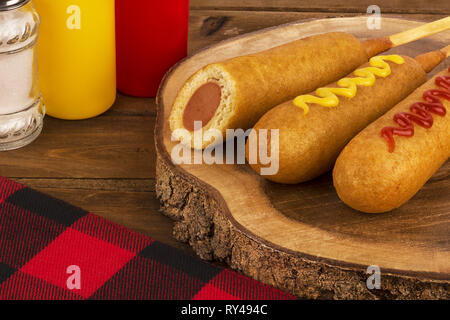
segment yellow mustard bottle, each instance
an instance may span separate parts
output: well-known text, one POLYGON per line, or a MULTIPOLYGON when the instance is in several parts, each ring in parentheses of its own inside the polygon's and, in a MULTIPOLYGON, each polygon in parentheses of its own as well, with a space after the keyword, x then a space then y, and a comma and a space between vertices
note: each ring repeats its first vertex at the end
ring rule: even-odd
POLYGON ((33 0, 42 21, 38 46, 39 66, 40 70, 39 77, 40 86, 48 115, 58 118, 69 120, 77 120, 95 117, 107 111, 114 103, 116 96, 116 67, 115 44, 115 13, 114 0, 33 0))

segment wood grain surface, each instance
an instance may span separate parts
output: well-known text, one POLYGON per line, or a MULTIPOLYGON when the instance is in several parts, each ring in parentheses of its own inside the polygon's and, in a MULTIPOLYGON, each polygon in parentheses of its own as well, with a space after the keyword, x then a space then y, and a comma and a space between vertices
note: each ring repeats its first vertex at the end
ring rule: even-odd
POLYGON ((194 9, 205 9, 224 10, 228 9, 237 10, 295 11, 322 12, 346 12, 365 13, 369 6, 375 4, 381 8, 382 13, 431 13, 444 14, 450 12, 448 1, 444 0, 433 0, 435 1, 420 0, 402 1, 404 0, 381 1, 375 2, 371 0, 352 0, 340 1, 330 0, 308 1, 282 0, 191 0, 191 7, 194 9))
MULTIPOLYGON (((158 159, 157 170, 157 191, 167 215, 176 220, 175 234, 180 240, 187 241, 202 258, 224 260, 233 267, 257 279, 301 296, 320 297, 326 292, 336 298, 376 298, 377 294, 361 288, 360 274, 370 265, 377 265, 392 278, 383 281, 386 296, 400 298, 421 298, 425 287, 429 288, 433 297, 448 298, 450 281, 450 252, 449 229, 450 201, 449 164, 445 165, 415 198, 394 212, 376 216, 359 213, 344 205, 335 194, 330 176, 326 175, 309 183, 292 186, 283 186, 265 181, 246 165, 173 165, 169 155, 176 142, 171 141, 167 118, 177 92, 190 75, 206 64, 232 57, 256 52, 306 36, 326 31, 347 31, 362 39, 376 38, 411 28, 421 23, 397 19, 383 19, 386 29, 377 31, 367 30, 364 17, 354 17, 313 21, 301 24, 294 23, 240 37, 201 51, 173 69, 164 82, 158 98, 158 112, 156 135, 158 159), (326 270, 319 273, 322 280, 318 281, 317 267, 326 270), (399 293, 398 282, 404 282, 399 293)), ((450 31, 389 51, 413 56, 445 46, 450 40, 450 31)), ((450 64, 446 60, 435 72, 448 68, 450 64)))
MULTIPOLYGON (((23 149, 0 154, 0 174, 99 214, 108 219, 134 229, 164 242, 178 247, 190 254, 195 254, 188 245, 175 241, 172 236, 172 222, 158 212, 159 205, 155 192, 155 152, 153 132, 156 114, 155 99, 140 99, 119 95, 116 103, 110 111, 95 119, 73 122, 54 119, 49 117, 45 118, 45 126, 42 134, 35 143, 23 149)), ((336 2, 319 0, 312 3, 294 0, 274 1, 239 1, 191 0, 191 5, 189 43, 190 53, 223 40, 245 33, 294 21, 333 17, 352 16, 365 14, 367 8, 357 0, 347 9, 347 0, 340 5, 329 6, 336 2), (215 20, 222 20, 222 23, 211 23, 215 20)), ((386 16, 426 21, 436 20, 450 13, 450 4, 446 1, 385 1, 377 2, 386 16)))

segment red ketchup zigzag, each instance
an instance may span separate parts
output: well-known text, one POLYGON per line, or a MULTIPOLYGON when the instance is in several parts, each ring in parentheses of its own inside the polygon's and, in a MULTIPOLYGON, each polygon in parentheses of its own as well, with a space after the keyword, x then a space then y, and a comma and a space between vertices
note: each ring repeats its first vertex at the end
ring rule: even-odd
MULTIPOLYGON (((381 131, 381 135, 386 141, 389 147, 389 152, 392 153, 395 149, 395 144, 394 135, 406 137, 410 137, 414 136, 414 123, 420 126, 428 129, 432 127, 433 123, 432 113, 442 117, 446 115, 446 109, 439 98, 443 98, 450 101, 450 76, 440 76, 435 79, 435 84, 446 90, 432 89, 424 92, 423 96, 424 102, 416 102, 410 106, 410 112, 400 112, 394 115, 394 120, 400 127, 384 127, 381 131)), ((450 73, 450 68, 448 70, 450 73)))

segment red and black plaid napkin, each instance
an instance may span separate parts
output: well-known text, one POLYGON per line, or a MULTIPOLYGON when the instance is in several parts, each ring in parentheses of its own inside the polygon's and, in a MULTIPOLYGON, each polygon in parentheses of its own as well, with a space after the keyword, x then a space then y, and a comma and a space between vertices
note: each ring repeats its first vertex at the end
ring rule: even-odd
POLYGON ((231 271, 202 261, 184 254, 180 251, 56 199, 40 193, 10 180, 0 177, 0 299, 42 299, 46 300, 101 299, 171 299, 184 300, 219 299, 293 299, 294 297, 274 288, 255 281, 231 271))

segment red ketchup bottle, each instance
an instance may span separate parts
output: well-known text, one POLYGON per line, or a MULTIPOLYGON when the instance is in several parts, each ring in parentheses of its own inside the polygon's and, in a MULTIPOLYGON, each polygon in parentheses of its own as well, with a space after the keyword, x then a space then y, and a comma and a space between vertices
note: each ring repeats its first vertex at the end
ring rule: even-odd
POLYGON ((189 16, 189 0, 116 0, 116 36, 117 58, 117 85, 120 92, 137 97, 152 97, 156 96, 159 85, 165 73, 177 62, 187 55, 188 24, 189 16))

